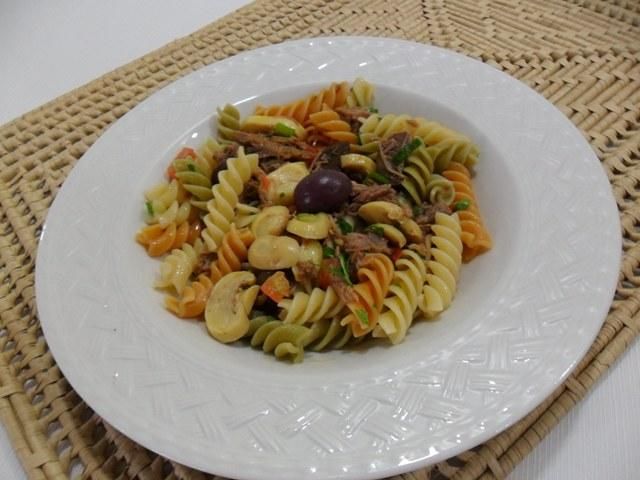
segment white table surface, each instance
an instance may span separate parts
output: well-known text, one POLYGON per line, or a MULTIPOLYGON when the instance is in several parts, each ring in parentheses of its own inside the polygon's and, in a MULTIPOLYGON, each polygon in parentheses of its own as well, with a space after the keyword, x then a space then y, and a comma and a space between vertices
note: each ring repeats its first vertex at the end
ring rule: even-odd
MULTIPOLYGON (((52 99, 152 50, 189 33, 249 2, 245 0, 191 0, 178 2, 167 0, 110 1, 88 0, 84 1, 64 0, 49 2, 42 0, 22 1, 0 0, 0 125, 52 99)), ((570 412, 533 453, 509 476, 510 480, 551 479, 640 479, 640 458, 633 447, 640 445, 640 346, 637 342, 599 383, 582 403, 570 412)), ((0 478, 22 480, 26 477, 11 447, 4 427, 0 426, 0 478)))

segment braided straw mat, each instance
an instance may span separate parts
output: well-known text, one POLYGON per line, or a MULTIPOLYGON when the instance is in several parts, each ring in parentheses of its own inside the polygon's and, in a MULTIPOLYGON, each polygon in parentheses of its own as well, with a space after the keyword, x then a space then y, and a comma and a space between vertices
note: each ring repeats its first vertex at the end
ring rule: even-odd
POLYGON ((606 170, 619 207, 624 236, 622 269, 615 299, 600 334, 571 377, 522 421, 484 444, 436 466, 395 478, 412 479, 467 479, 504 478, 587 392, 632 342, 640 329, 640 132, 640 3, 636 0, 599 1, 595 0, 481 0, 383 1, 261 0, 57 99, 0 128, 0 414, 24 468, 31 479, 60 479, 72 476, 127 479, 202 479, 211 477, 173 463, 141 447, 113 429, 92 412, 63 377, 46 345, 37 317, 34 293, 34 271, 38 237, 51 202, 72 167, 106 128, 153 92, 191 71, 244 50, 301 37, 342 34, 399 37, 452 49, 482 60, 527 83, 560 108, 586 135, 606 170))

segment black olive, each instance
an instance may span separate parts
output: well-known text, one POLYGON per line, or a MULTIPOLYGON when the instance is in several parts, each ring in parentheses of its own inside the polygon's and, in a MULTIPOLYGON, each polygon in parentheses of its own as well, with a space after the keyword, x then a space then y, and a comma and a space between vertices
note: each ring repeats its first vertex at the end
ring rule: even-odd
POLYGON ((336 210, 346 201, 347 201, 352 190, 351 180, 343 173, 337 170, 319 169, 304 178, 298 183, 294 192, 294 199, 297 211, 310 213, 323 212, 330 212, 336 210))

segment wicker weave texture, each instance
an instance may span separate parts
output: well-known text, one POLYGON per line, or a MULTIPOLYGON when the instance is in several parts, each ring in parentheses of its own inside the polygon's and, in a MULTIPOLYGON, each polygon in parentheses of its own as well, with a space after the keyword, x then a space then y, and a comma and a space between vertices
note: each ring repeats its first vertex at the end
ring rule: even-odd
POLYGON ((96 416, 66 382, 48 349, 37 319, 34 291, 34 269, 39 233, 54 196, 74 164, 106 128, 150 94, 187 73, 241 51, 296 38, 326 35, 372 35, 403 38, 449 48, 482 60, 527 83, 560 108, 585 134, 605 167, 618 204, 623 231, 623 262, 615 300, 600 334, 572 376, 524 420, 479 447, 427 469, 398 477, 406 480, 504 478, 586 393, 632 342, 640 329, 640 3, 635 0, 596 1, 584 0, 493 1, 447 0, 386 2, 378 0, 333 1, 267 0, 256 2, 192 34, 61 97, 0 128, 0 414, 18 456, 31 479, 95 478, 142 479, 198 479, 211 477, 173 463, 133 443, 96 416))

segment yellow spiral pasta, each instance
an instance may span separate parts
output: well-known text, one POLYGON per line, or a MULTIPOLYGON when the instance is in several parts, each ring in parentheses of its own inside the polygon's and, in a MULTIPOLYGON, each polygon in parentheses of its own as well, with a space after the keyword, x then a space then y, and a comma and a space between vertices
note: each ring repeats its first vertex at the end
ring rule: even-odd
POLYGON ((412 124, 414 121, 411 116, 404 114, 399 115, 393 114, 380 115, 378 114, 372 114, 362 124, 359 130, 360 140, 360 144, 368 144, 376 140, 386 138, 396 133, 407 132, 412 132, 414 128, 412 124))
POLYGON ((472 185, 470 171, 463 165, 455 162, 450 164, 448 169, 442 174, 452 182, 455 191, 454 202, 469 202, 469 207, 458 212, 460 219, 462 230, 461 238, 464 245, 463 256, 463 260, 467 262, 492 248, 492 240, 490 235, 484 224, 479 209, 476 196, 472 185))
POLYGON ((393 344, 399 343, 405 338, 408 328, 411 326, 427 275, 425 261, 414 250, 404 249, 395 264, 395 270, 388 295, 383 302, 383 308, 379 318, 378 330, 374 335, 388 337, 393 344))
POLYGON ((248 248, 254 240, 254 234, 248 229, 237 230, 234 224, 232 224, 229 231, 224 235, 220 246, 217 251, 217 258, 215 263, 211 265, 211 269, 210 278, 214 284, 221 278, 228 273, 235 271, 239 271, 243 262, 247 259, 248 248))
POLYGON ((225 233, 230 230, 236 206, 239 202, 239 196, 242 192, 246 183, 258 167, 258 154, 245 155, 242 147, 238 151, 238 157, 227 159, 227 168, 218 173, 218 183, 212 187, 212 198, 207 204, 207 214, 203 219, 205 226, 202 232, 202 237, 208 250, 212 252, 216 251, 225 233))
POLYGON ((191 210, 191 206, 187 199, 188 195, 177 180, 173 179, 170 183, 160 183, 145 192, 146 205, 146 216, 145 220, 147 224, 158 224, 166 226, 172 222, 178 223, 182 223, 189 217, 191 210))
POLYGON ((357 136, 352 132, 349 124, 343 120, 341 120, 337 112, 330 110, 324 110, 319 112, 314 113, 309 116, 309 121, 317 130, 321 132, 326 136, 334 140, 353 144, 357 143, 357 136))
POLYGON ((343 309, 345 305, 338 297, 332 287, 329 287, 325 290, 318 288, 314 288, 310 294, 300 291, 296 292, 291 299, 285 299, 277 305, 282 309, 281 318, 285 324, 297 324, 302 325, 317 322, 326 318, 331 318, 337 315, 343 309))
POLYGON ((260 209, 251 205, 246 204, 242 203, 238 203, 236 209, 236 213, 234 219, 234 223, 236 227, 241 228, 247 227, 251 225, 259 212, 260 212, 260 209))
POLYGON ((283 116, 293 118, 302 124, 306 123, 310 115, 314 113, 319 112, 326 107, 334 109, 345 105, 349 91, 349 85, 346 81, 339 83, 332 83, 329 87, 302 99, 294 101, 284 105, 258 106, 254 113, 258 115, 283 116))
POLYGON ((226 140, 233 140, 235 134, 240 128, 240 114, 237 108, 230 104, 226 104, 223 109, 217 108, 218 118, 217 124, 218 128, 218 133, 220 137, 226 140))
POLYGON ((357 273, 359 283, 352 287, 358 298, 358 302, 352 302, 346 305, 351 312, 341 320, 341 325, 350 325, 355 337, 359 337, 373 330, 377 325, 379 313, 382 308, 384 299, 386 295, 393 276, 394 267, 392 261, 386 254, 366 254, 357 273))
POLYGON ((189 244, 185 244, 179 249, 174 249, 164 261, 160 267, 160 278, 155 282, 155 287, 160 288, 168 288, 173 287, 179 296, 181 294, 187 283, 203 249, 203 243, 198 239, 193 246, 189 244))
POLYGON ((375 87, 370 83, 362 78, 356 78, 351 87, 347 100, 347 105, 350 107, 365 107, 365 108, 373 106, 373 103, 375 91, 375 87))
POLYGON ((206 306, 213 284, 208 275, 200 274, 197 279, 184 287, 181 295, 177 297, 169 295, 165 297, 165 307, 177 316, 181 318, 193 318, 202 315, 206 306))
POLYGON ((431 240, 431 260, 427 261, 427 269, 426 282, 423 288, 422 295, 419 300, 418 306, 423 313, 429 317, 434 316, 448 308, 456 291, 459 272, 462 259, 462 251, 461 230, 460 221, 457 214, 449 215, 438 212, 435 217, 435 224, 431 226, 433 233, 431 240))

